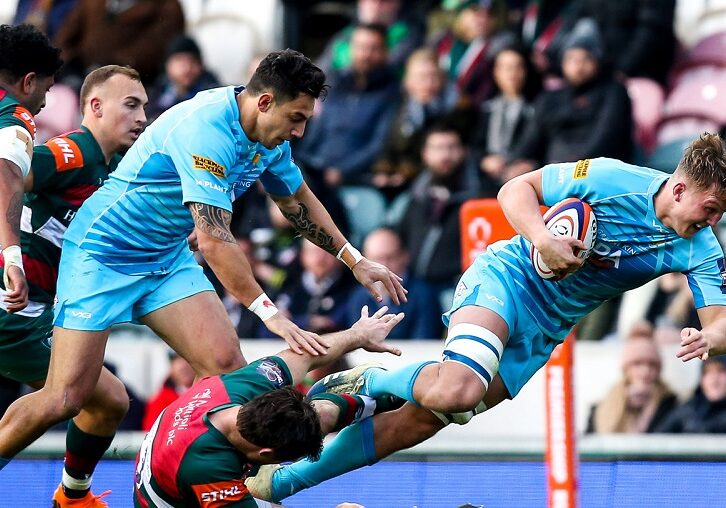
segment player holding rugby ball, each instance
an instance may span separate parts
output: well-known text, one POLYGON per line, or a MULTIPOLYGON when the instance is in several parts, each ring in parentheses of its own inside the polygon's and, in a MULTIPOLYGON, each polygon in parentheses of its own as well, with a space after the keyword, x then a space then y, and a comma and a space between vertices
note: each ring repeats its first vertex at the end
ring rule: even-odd
POLYGON ((475 415, 517 394, 579 320, 604 301, 672 271, 687 275, 703 329, 683 329, 680 356, 683 361, 726 352, 726 260, 711 227, 716 225, 726 209, 726 149, 719 135, 704 134, 689 146, 673 175, 604 158, 550 165, 509 181, 497 196, 506 215, 520 235, 491 245, 464 274, 458 284, 451 310, 443 316, 449 330, 441 361, 419 362, 394 371, 357 368, 322 380, 322 390, 357 393, 373 397, 389 393, 413 402, 394 412, 380 414, 343 430, 325 449, 319 462, 302 461, 281 468, 267 467, 247 483, 255 496, 276 500, 424 441, 450 423, 465 424, 475 415), (578 198, 591 206, 597 219, 597 240, 586 262, 574 252, 588 247, 572 234, 555 236, 546 228, 539 205, 551 206, 567 198, 578 198), (536 272, 529 256, 532 245, 555 276, 547 281, 536 272))

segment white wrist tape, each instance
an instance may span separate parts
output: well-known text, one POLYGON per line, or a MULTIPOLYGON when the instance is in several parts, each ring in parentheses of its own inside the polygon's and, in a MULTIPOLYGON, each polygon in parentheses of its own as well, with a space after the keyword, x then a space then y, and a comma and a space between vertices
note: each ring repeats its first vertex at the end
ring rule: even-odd
POLYGON ((279 311, 275 305, 265 293, 263 293, 256 298, 248 308, 248 309, 254 313, 263 321, 265 321, 275 315, 279 311))
POLYGON ((340 260, 348 266, 351 270, 357 263, 363 259, 363 257, 361 253, 349 243, 346 243, 340 250, 336 256, 336 258, 340 260))
POLYGON ((24 272, 21 248, 16 245, 11 245, 1 251, 4 259, 3 282, 7 290, 11 289, 7 273, 7 268, 10 266, 17 266, 24 272))

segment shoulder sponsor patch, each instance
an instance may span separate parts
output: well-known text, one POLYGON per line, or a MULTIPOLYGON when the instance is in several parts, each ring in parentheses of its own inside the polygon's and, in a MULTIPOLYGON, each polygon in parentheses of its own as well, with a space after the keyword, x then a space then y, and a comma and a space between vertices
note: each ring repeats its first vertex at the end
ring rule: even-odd
POLYGON ((222 507, 236 501, 240 501, 249 493, 242 479, 227 481, 222 481, 211 483, 191 486, 197 497, 199 505, 204 508, 213 508, 222 507))
POLYGON ((17 104, 13 113, 13 117, 14 117, 22 122, 33 138, 35 138, 37 132, 37 128, 32 115, 27 109, 17 104))
POLYGON ((192 154, 193 162, 193 169, 206 171, 218 177, 224 178, 226 170, 224 166, 209 158, 198 155, 192 154))
POLYGON ((260 362, 256 369, 256 372, 265 377, 277 388, 287 385, 286 377, 280 365, 275 361, 271 359, 265 359, 260 362))
POLYGON ((46 146, 50 149, 54 157, 57 172, 62 172, 83 167, 84 163, 83 153, 77 143, 69 138, 63 137, 55 137, 46 142, 46 146))
POLYGON ((580 160, 576 163, 574 170, 573 179, 583 179, 587 177, 588 172, 591 161, 590 159, 586 159, 580 160))

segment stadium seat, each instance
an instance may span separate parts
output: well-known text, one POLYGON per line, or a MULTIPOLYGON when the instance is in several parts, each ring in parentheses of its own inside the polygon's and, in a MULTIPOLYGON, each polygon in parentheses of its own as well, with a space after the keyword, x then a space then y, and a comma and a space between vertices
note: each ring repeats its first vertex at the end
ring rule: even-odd
POLYGON ((339 189, 339 196, 347 212, 350 225, 350 241, 355 245, 360 245, 368 233, 384 224, 386 216, 386 208, 385 199, 381 193, 375 189, 361 186, 344 186, 339 189))
POLYGON ((404 192, 393 200, 387 208, 385 221, 386 225, 393 227, 397 225, 402 219, 405 213, 411 198, 409 192, 404 192))
POLYGON ((668 119, 680 117, 691 117, 714 120, 718 125, 726 124, 726 110, 723 106, 726 101, 726 72, 717 74, 694 76, 687 80, 680 81, 666 99, 663 118, 668 119))
POLYGON ((654 81, 646 78, 631 78, 627 80, 626 86, 633 106, 633 119, 635 126, 636 141, 647 153, 651 152, 655 145, 656 137, 656 129, 661 118, 665 99, 665 94, 661 85, 654 81))
POLYGON ((669 173, 673 172, 679 163, 685 149, 693 140, 693 137, 689 137, 658 146, 653 153, 648 161, 648 167, 669 173))
POLYGON ((43 143, 50 138, 70 131, 78 127, 79 119, 79 101, 77 93, 69 86, 61 84, 56 84, 49 91, 46 96, 46 105, 39 114, 35 116, 35 120, 38 131, 36 138, 36 143, 43 143))
POLYGON ((673 118, 662 121, 658 129, 656 144, 661 145, 686 138, 693 139, 704 132, 708 132, 715 133, 720 131, 720 124, 712 120, 693 117, 684 117, 682 118, 673 118))
POLYGON ((696 43, 687 55, 687 64, 690 66, 703 65, 714 65, 726 67, 726 26, 724 26, 724 31, 707 36, 696 43))
POLYGON ((726 31, 726 0, 677 0, 674 25, 680 41, 687 46, 695 46, 700 41, 710 36, 726 31))

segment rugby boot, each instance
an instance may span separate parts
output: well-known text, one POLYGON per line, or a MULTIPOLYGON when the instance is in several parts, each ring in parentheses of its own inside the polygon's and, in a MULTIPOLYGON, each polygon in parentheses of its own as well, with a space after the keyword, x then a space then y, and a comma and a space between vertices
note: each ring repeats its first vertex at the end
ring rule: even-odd
POLYGON ((105 501, 101 500, 112 492, 108 490, 97 496, 93 494, 89 491, 83 498, 71 498, 67 497, 62 486, 60 484, 54 493, 52 508, 108 508, 109 506, 105 501))

